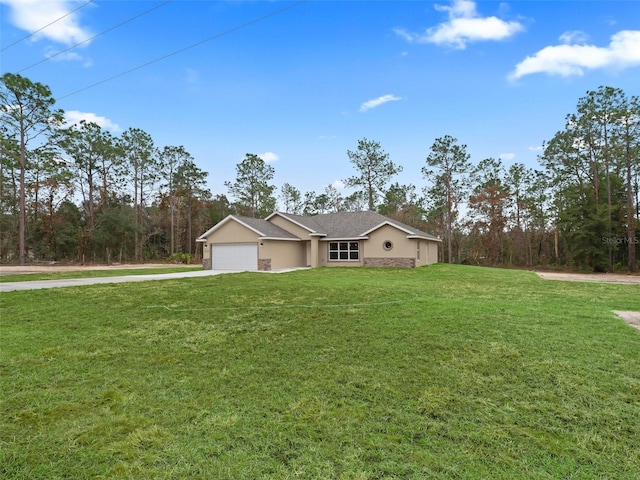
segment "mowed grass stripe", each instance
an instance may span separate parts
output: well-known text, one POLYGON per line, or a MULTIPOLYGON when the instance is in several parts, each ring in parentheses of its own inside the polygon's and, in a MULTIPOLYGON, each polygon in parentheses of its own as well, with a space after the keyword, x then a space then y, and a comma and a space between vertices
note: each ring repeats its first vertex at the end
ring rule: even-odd
POLYGON ((6 293, 2 296, 0 367, 2 390, 0 437, 0 476, 8 478, 324 478, 364 479, 397 478, 639 478, 640 466, 640 333, 612 314, 612 310, 640 310, 640 286, 544 281, 533 273, 459 266, 437 265, 418 269, 318 269, 275 275, 244 273, 203 278, 6 293))
POLYGON ((19 282, 49 280, 57 280, 81 278, 94 278, 120 276, 141 275, 148 275, 174 273, 203 270, 200 266, 175 266, 171 267, 133 268, 116 269, 59 271, 16 274, 4 274, 0 275, 0 283, 11 282, 19 282))

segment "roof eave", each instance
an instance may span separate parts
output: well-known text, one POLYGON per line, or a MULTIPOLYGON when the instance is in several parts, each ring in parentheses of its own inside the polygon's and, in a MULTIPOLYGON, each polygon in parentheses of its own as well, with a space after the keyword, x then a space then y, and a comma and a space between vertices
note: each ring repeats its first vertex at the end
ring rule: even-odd
POLYGON ((213 227, 196 239, 197 242, 206 242, 209 235, 221 227, 228 222, 232 220, 247 228, 255 233, 260 236, 264 236, 266 235, 262 232, 247 224, 238 218, 233 215, 230 215, 215 225, 213 227))
POLYGON ((287 241, 291 241, 298 242, 302 240, 298 238, 297 238, 275 237, 263 236, 258 239, 263 240, 270 240, 287 241))
POLYGON ((356 237, 329 237, 321 239, 323 241, 354 241, 363 240, 367 240, 370 238, 367 236, 358 236, 356 237))
POLYGON ((407 238, 410 239, 422 239, 439 242, 442 242, 442 240, 436 237, 419 235, 415 234, 413 235, 408 235, 407 238))
POLYGON ((206 242, 209 235, 219 228, 224 224, 232 218, 231 214, 224 219, 216 224, 195 240, 198 242, 206 242))

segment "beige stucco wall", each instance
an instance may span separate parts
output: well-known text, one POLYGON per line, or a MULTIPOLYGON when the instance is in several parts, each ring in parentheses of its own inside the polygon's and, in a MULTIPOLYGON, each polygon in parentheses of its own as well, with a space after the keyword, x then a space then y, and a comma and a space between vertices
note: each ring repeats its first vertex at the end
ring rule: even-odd
POLYGON ((318 266, 362 266, 366 260, 368 265, 418 266, 436 263, 438 259, 438 242, 407 238, 407 233, 391 226, 386 225, 368 234, 369 239, 359 241, 360 247, 359 261, 328 261, 328 246, 329 242, 324 240, 319 242, 318 266), (384 250, 384 244, 389 240, 393 245, 392 250, 384 250), (418 243, 420 241, 420 259, 416 259, 418 243), (398 264, 389 259, 402 259, 398 264))
POLYGON ((416 266, 428 265, 438 262, 438 250, 439 242, 426 240, 417 240, 416 238, 415 242, 420 242, 420 258, 416 258, 416 266))
POLYGON ((414 240, 416 247, 416 267, 427 264, 425 260, 427 255, 427 242, 423 240, 419 239, 414 239, 414 240), (420 248, 420 254, 418 259, 418 257, 417 248, 418 244, 420 248))
POLYGON ((425 264, 432 264, 438 262, 438 251, 440 244, 439 242, 431 241, 427 243, 427 250, 428 254, 425 260, 425 264))
POLYGON ((365 243, 365 256, 368 258, 415 258, 417 253, 417 240, 413 239, 407 239, 407 233, 390 226, 386 225, 369 234, 369 238, 365 243), (383 246, 386 241, 392 242, 393 246, 391 250, 385 250, 383 246))
POLYGON ((307 267, 306 250, 306 242, 296 241, 262 240, 259 246, 258 255, 260 259, 271 259, 271 269, 275 270, 287 268, 307 267))
POLYGON ((210 259, 211 253, 211 245, 214 244, 249 243, 258 243, 258 236, 256 233, 240 224, 232 220, 226 223, 218 229, 210 234, 203 249, 203 260, 210 259))

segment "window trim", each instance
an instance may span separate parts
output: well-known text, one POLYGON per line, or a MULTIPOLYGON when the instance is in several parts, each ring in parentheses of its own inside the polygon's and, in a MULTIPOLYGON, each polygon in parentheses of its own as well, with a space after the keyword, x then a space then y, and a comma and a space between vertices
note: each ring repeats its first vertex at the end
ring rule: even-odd
POLYGON ((332 241, 328 243, 328 262, 360 262, 360 242, 356 241, 332 241), (337 258, 332 258, 332 253, 337 255, 337 258), (340 258, 344 252, 346 258, 340 258), (341 247, 346 244, 346 249, 341 247), (331 247, 335 244, 335 248, 331 247), (354 246, 355 244, 355 248, 351 248, 354 246))

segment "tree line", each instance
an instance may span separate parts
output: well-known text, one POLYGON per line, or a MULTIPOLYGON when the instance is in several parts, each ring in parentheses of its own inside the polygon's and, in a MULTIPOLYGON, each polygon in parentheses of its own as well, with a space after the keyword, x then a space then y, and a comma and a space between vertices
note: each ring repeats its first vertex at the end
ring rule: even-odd
POLYGON ((613 87, 601 87, 579 99, 575 112, 567 115, 565 128, 544 144, 538 168, 529 168, 521 163, 506 166, 501 159, 489 158, 473 163, 465 145, 449 134, 434 140, 421 169, 423 188, 394 181, 403 168, 391 160, 378 141, 363 138, 346 154, 356 174, 342 181, 354 192, 345 196, 335 185, 329 185, 321 192, 303 192, 287 182, 278 190, 273 183, 275 168, 251 152, 236 167, 236 179, 224 183, 228 194, 213 194, 206 186, 207 175, 183 146, 157 146, 150 135, 139 128, 130 128, 117 137, 91 121, 68 126, 48 87, 18 75, 7 73, 0 78, 0 261, 137 262, 170 258, 185 261, 200 257, 194 242, 198 235, 231 213, 263 218, 277 209, 294 214, 312 215, 343 211, 373 210, 442 238, 441 260, 451 263, 525 267, 552 266, 600 271, 636 270, 639 243, 636 227, 640 218, 640 101, 613 87))

